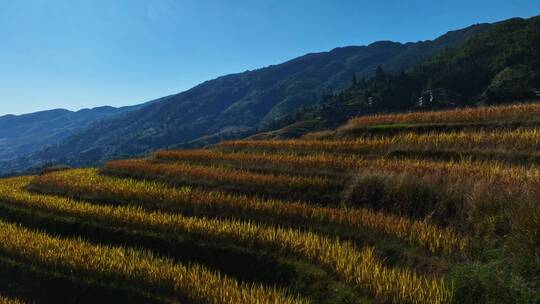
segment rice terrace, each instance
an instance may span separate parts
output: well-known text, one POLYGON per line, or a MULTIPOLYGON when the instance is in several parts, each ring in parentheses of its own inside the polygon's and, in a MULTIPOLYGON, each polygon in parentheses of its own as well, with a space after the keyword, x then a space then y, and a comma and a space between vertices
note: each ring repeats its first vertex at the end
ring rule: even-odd
POLYGON ((0 304, 121 304, 172 303, 195 304, 540 304, 540 0, 427 1, 217 0, 0 0, 0 86, 0 304))
MULTIPOLYGON (((309 134, 298 140, 228 141, 199 150, 160 150, 143 158, 112 161, 99 168, 50 170, 39 175, 7 178, 0 181, 0 237, 2 292, 10 296, 23 296, 22 300, 42 300, 64 302, 75 297, 89 303, 128 298, 135 302, 252 303, 474 303, 476 290, 495 284, 497 296, 519 296, 519 290, 538 287, 509 275, 538 264, 540 246, 538 242, 540 170, 535 161, 540 144, 540 133, 535 120, 540 110, 536 103, 509 106, 356 118, 332 132, 309 134), (388 136, 375 127, 382 124, 390 131, 388 136), (422 124, 421 132, 414 128, 422 124)), ((18 303, 6 298, 5 303, 18 303)))

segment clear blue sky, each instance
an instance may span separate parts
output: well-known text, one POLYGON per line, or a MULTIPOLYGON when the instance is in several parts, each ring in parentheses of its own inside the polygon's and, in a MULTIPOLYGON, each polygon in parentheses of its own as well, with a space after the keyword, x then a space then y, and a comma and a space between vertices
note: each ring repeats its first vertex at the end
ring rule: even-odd
POLYGON ((309 52, 326 51, 338 46, 367 44, 379 40, 391 40, 403 42, 432 39, 450 30, 461 28, 475 23, 496 21, 516 16, 527 17, 540 14, 540 0, 432 1, 408 0, 369 1, 355 0, 80 0, 0 0, 0 115, 11 113, 18 114, 53 108, 77 109, 102 105, 117 106, 135 104, 185 90, 203 81, 222 75, 276 64, 309 52))

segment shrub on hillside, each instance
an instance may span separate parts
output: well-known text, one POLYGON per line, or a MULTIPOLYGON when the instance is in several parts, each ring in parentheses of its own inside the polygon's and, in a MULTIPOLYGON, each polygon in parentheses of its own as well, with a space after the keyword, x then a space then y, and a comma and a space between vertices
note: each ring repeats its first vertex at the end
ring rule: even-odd
POLYGON ((51 166, 45 167, 40 171, 39 175, 43 175, 49 173, 63 171, 71 169, 71 167, 70 166, 62 165, 54 165, 56 166, 51 166))
POLYGON ((416 218, 433 219, 439 222, 447 222, 447 219, 452 219, 456 217, 456 212, 461 207, 456 205, 460 203, 460 198, 456 195, 452 195, 452 189, 443 184, 442 180, 432 175, 416 178, 404 173, 377 172, 368 170, 362 170, 355 175, 346 190, 344 191, 343 198, 345 204, 350 207, 366 207, 389 212, 396 214, 411 216, 416 218), (440 189, 445 189, 444 194, 440 189))

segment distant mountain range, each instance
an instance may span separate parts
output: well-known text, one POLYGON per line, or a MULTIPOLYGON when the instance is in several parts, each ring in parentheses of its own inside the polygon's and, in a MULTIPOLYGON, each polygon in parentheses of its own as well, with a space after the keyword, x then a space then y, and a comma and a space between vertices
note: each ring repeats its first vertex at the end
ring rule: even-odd
POLYGON ((63 140, 87 128, 92 124, 108 118, 117 117, 123 114, 136 110, 168 98, 165 97, 137 105, 121 107, 117 108, 109 106, 105 106, 75 111, 63 109, 55 109, 20 115, 10 115, 0 116, 0 163, 24 156, 40 150, 51 145, 60 143, 63 140))
MULTIPOLYGON (((403 44, 389 41, 376 42, 367 46, 354 46, 339 48, 326 52, 309 54, 284 63, 252 71, 229 75, 205 82, 187 91, 160 99, 139 108, 117 109, 118 113, 112 113, 102 116, 98 115, 79 124, 80 128, 72 128, 73 124, 66 123, 56 125, 43 123, 40 130, 57 130, 49 133, 58 134, 49 140, 45 138, 35 145, 27 146, 33 140, 23 134, 32 125, 12 120, 11 127, 20 131, 21 136, 13 136, 8 139, 17 144, 6 144, 0 135, 1 149, 5 160, 21 153, 21 157, 0 162, 0 173, 18 172, 48 164, 65 164, 77 166, 93 165, 108 159, 140 155, 157 148, 196 146, 217 142, 222 139, 241 137, 272 129, 297 109, 318 104, 327 96, 332 96, 349 88, 353 79, 369 80, 376 76, 376 71, 382 69, 392 76, 419 66, 433 58, 460 48, 471 38, 491 31, 493 24, 479 24, 461 30, 450 32, 434 40, 403 44)), ((8 115, 6 122, 14 117, 8 115)))
POLYGON ((63 109, 57 109, 16 116, 12 115, 0 116, 0 161, 5 161, 31 153, 52 144, 58 143, 70 136, 87 127, 93 122, 137 109, 139 107, 133 107, 117 108, 105 106, 91 109, 86 109, 75 112, 63 109))

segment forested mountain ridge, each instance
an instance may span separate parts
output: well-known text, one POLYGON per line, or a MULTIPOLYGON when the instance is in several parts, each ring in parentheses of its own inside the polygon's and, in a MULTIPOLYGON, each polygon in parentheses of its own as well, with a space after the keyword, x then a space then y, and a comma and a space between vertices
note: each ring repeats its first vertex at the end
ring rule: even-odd
POLYGON ((268 129, 280 129, 292 124, 309 125, 305 131, 336 127, 352 116, 415 110, 426 110, 535 100, 540 98, 540 22, 540 16, 527 19, 516 18, 495 24, 492 28, 471 38, 459 47, 446 50, 417 66, 400 73, 391 73, 380 67, 372 78, 367 79, 359 78, 352 83, 349 88, 335 94, 328 95, 315 105, 298 109, 268 129))

